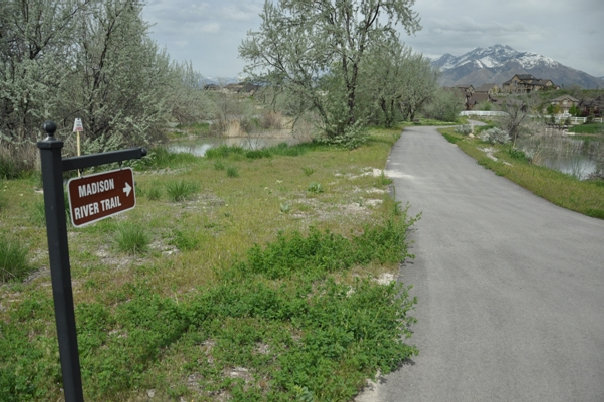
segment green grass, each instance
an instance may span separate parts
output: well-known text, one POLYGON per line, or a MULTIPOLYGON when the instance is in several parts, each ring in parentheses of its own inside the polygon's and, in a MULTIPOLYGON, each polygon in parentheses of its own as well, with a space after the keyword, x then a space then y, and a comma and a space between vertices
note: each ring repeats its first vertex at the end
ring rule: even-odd
POLYGON ((149 241, 149 237, 140 225, 126 222, 118 226, 115 240, 119 251, 135 254, 145 252, 147 249, 149 241))
POLYGON ((604 134, 604 123, 587 123, 585 124, 573 126, 571 131, 577 133, 600 134, 604 134))
POLYGON ((20 280, 24 278, 30 273, 32 269, 27 260, 27 256, 28 250, 19 240, 11 238, 3 234, 0 238, 0 283, 20 280))
MULTIPOLYGON (((68 226, 71 269, 84 394, 88 400, 140 400, 148 398, 147 390, 154 390, 156 400, 212 400, 218 397, 239 400, 351 400, 368 378, 394 369, 417 352, 409 340, 414 301, 405 285, 380 285, 374 280, 384 273, 397 273, 400 261, 408 257, 406 233, 413 221, 388 194, 372 191, 386 186, 389 178, 364 175, 368 171, 384 168, 388 155, 401 130, 378 129, 365 146, 354 150, 338 149, 314 144, 296 147, 276 146, 269 157, 247 158, 244 151, 224 149, 212 158, 175 156, 159 151, 136 167, 137 203, 133 210, 79 229, 68 226), (183 187, 190 185, 197 189, 188 203, 176 204, 167 193, 170 186, 183 187), (226 166, 236 168, 240 178, 234 181, 225 174, 226 166), (313 183, 324 183, 323 191, 309 193, 313 183), (162 196, 151 196, 154 188, 166 192, 162 196), (349 209, 353 192, 355 209, 349 209), (220 160, 223 170, 214 168, 220 160)), ((0 287, 0 400, 58 400, 63 396, 49 275, 42 275, 26 283, 12 282, 0 287)), ((31 268, 47 266, 45 233, 30 211, 42 198, 37 181, 24 178, 1 183, 0 231, 28 246, 26 257, 31 268)))
POLYGON ((230 166, 226 168, 226 171, 227 177, 234 178, 239 177, 239 172, 237 168, 232 166, 230 166))
POLYGON ((186 200, 191 198, 195 194, 199 191, 198 185, 192 182, 183 180, 178 180, 170 182, 166 185, 166 192, 168 196, 172 201, 177 202, 186 200))
POLYGON ((543 167, 532 164, 523 153, 512 148, 508 145, 489 145, 497 150, 494 154, 498 161, 491 160, 480 148, 484 146, 479 140, 466 138, 455 132, 454 129, 447 128, 439 130, 446 139, 453 138, 458 146, 466 153, 476 159, 479 164, 512 181, 557 205, 594 217, 604 219, 604 182, 600 180, 581 181, 571 176, 543 167))

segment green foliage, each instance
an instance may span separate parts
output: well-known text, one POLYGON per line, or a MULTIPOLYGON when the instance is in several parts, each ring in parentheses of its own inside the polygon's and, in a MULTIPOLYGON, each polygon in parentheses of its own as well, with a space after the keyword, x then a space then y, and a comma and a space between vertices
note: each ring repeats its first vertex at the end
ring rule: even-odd
POLYGON ((459 97, 453 92, 442 89, 435 92, 434 96, 430 102, 424 106, 423 110, 426 117, 432 118, 443 121, 448 121, 453 122, 457 120, 460 111, 463 110, 463 104, 459 97))
POLYGON ((225 166, 223 162, 220 160, 216 160, 213 165, 215 170, 225 170, 225 166))
POLYGON ((208 159, 217 159, 226 158, 232 155, 236 155, 240 156, 245 154, 244 148, 238 147, 231 147, 224 145, 214 148, 212 148, 206 151, 205 156, 208 159))
POLYGON ((160 199, 162 194, 162 190, 160 186, 158 185, 153 185, 153 186, 147 189, 145 193, 147 199, 152 200, 158 200, 160 199))
POLYGON ((181 250, 191 250, 196 249, 200 241, 195 232, 191 232, 179 230, 173 230, 173 237, 171 243, 177 247, 181 250))
POLYGON ((247 262, 239 265, 238 269, 245 274, 262 274, 271 279, 275 279, 285 277, 297 272, 314 277, 322 277, 327 273, 346 268, 354 264, 364 264, 370 261, 387 262, 401 261, 407 256, 405 242, 407 229, 414 221, 405 222, 406 213, 401 218, 388 220, 383 226, 366 227, 362 235, 351 239, 329 232, 321 232, 312 227, 308 236, 303 236, 297 232, 287 235, 280 233, 275 242, 269 244, 263 249, 257 245, 250 249, 247 262))
POLYGON ((321 193, 324 191, 322 186, 321 183, 315 182, 314 182, 309 185, 308 190, 309 192, 319 194, 317 193, 321 193))
POLYGON ((171 201, 176 202, 183 201, 191 198, 195 194, 199 191, 199 186, 195 183, 189 181, 181 180, 169 182, 166 186, 166 191, 171 201))
POLYGON ((512 159, 520 161, 529 162, 529 159, 523 151, 510 146, 506 149, 507 154, 512 158, 512 159))
POLYGON ((345 127, 343 135, 335 135, 323 137, 313 140, 318 144, 340 147, 351 150, 359 147, 366 143, 369 138, 367 128, 359 124, 354 124, 356 125, 345 127))
POLYGON ((380 176, 378 176, 378 181, 377 179, 378 186, 388 186, 388 185, 392 184, 393 181, 385 175, 384 171, 382 169, 380 176))
POLYGON ((25 278, 30 273, 32 269, 27 260, 27 249, 19 240, 7 237, 6 235, 0 235, 0 282, 2 283, 12 281, 17 281, 25 278))
POLYGON ((459 134, 454 134, 447 132, 443 131, 442 133, 441 131, 442 136, 450 143, 455 144, 463 139, 461 137, 459 134))
POLYGON ((488 143, 493 144, 506 144, 510 142, 510 138, 509 133, 505 130, 495 127, 482 131, 480 135, 481 140, 488 143))
POLYGON ((16 162, 8 158, 8 156, 4 157, 5 156, 0 155, 0 179, 14 179, 20 177, 21 171, 17 168, 16 162))
POLYGON ((124 222, 118 226, 115 240, 120 251, 136 254, 141 253, 146 251, 149 243, 149 237, 140 225, 127 222, 124 222))
POLYGON ((362 81, 373 75, 358 73, 365 70, 364 63, 370 57, 370 50, 382 43, 397 44, 395 31, 402 26, 409 34, 419 28, 419 22, 409 3, 401 1, 381 3, 365 0, 359 3, 348 0, 320 7, 310 3, 301 1, 266 3, 261 15, 262 23, 258 30, 250 31, 239 49, 241 57, 248 63, 247 72, 254 81, 267 82, 280 89, 290 98, 291 112, 294 116, 299 117, 310 111, 316 113, 319 124, 329 138, 347 136, 346 129, 364 121, 367 116, 367 106, 362 104, 362 81), (303 52, 299 49, 310 49, 303 52))
POLYGON ((226 168, 227 177, 234 178, 239 177, 239 172, 237 168, 232 166, 230 166, 226 168))
POLYGON ((313 168, 309 167, 304 167, 303 170, 305 175, 307 176, 311 176, 315 171, 313 168))
POLYGON ((245 156, 248 159, 256 159, 269 158, 271 157, 271 153, 269 150, 265 149, 260 149, 258 150, 252 150, 246 151, 245 156))
POLYGON ((149 151, 146 156, 140 159, 127 162, 127 164, 139 170, 154 169, 173 169, 196 162, 198 158, 196 156, 186 153, 173 153, 162 147, 156 147, 149 151))
POLYGON ((576 133, 584 133, 595 134, 599 133, 600 134, 604 134, 604 123, 587 123, 585 124, 573 126, 572 130, 576 133))
POLYGON ((472 131, 472 125, 466 124, 462 124, 464 125, 457 126, 455 129, 456 132, 466 136, 470 134, 472 131))
MULTIPOLYGON (((139 206, 124 219, 108 219, 75 231, 77 245, 72 253, 72 275, 77 286, 76 317, 85 400, 146 399, 148 389, 156 390, 155 399, 213 400, 219 395, 236 400, 351 400, 368 378, 394 369, 417 351, 406 343, 414 320, 410 315, 415 300, 407 294, 408 287, 396 284, 382 285, 372 279, 385 272, 392 272, 407 255, 405 233, 410 221, 398 204, 384 196, 384 206, 368 209, 360 220, 330 210, 331 217, 307 220, 309 226, 301 225, 298 216, 278 212, 282 204, 298 209, 297 199, 308 195, 298 191, 309 183, 300 173, 304 166, 314 166, 313 181, 330 180, 329 206, 349 202, 347 190, 353 186, 374 187, 380 178, 332 183, 333 173, 347 169, 357 173, 361 168, 384 162, 395 137, 392 130, 381 130, 361 152, 345 152, 307 144, 299 150, 319 149, 301 160, 277 157, 269 161, 249 160, 238 165, 246 165, 246 181, 231 181, 211 169, 213 162, 200 157, 181 170, 141 174, 136 183, 147 197, 150 189, 183 179, 204 185, 204 197, 195 204, 199 211, 168 208, 163 204, 142 199, 139 206), (159 238, 158 247, 177 246, 180 251, 169 255, 160 251, 132 256, 120 255, 110 258, 96 251, 99 244, 126 225, 142 227, 159 238)), ((52 296, 48 277, 30 283, 4 285, 2 297, 9 297, 0 312, 0 401, 61 399, 61 374, 54 326, 52 296)), ((27 215, 23 219, 12 213, 36 202, 38 194, 24 191, 24 207, 6 203, 10 211, 2 210, 2 224, 32 244, 32 249, 40 249, 46 240, 27 215)), ((0 196, 12 195, 32 188, 30 180, 4 182, 0 196)))

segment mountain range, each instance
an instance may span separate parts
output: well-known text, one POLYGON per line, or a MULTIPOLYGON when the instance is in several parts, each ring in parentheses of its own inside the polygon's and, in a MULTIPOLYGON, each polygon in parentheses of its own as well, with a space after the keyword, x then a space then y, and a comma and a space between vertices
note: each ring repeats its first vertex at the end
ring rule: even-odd
POLYGON ((508 46, 500 45, 496 45, 486 48, 477 48, 461 56, 454 56, 450 54, 445 54, 432 62, 432 65, 440 71, 439 83, 443 86, 457 86, 471 84, 476 87, 488 83, 501 84, 510 79, 516 74, 529 74, 542 79, 549 79, 562 88, 576 86, 588 89, 604 88, 604 80, 581 71, 565 66, 551 58, 533 53, 527 52, 520 52, 508 46))

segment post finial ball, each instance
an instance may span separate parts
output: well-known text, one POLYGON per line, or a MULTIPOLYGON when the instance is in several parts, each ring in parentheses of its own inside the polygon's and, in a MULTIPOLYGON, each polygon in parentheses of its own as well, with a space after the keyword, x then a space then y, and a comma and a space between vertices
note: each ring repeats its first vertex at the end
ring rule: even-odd
POLYGON ((44 122, 42 127, 47 133, 49 137, 54 137, 54 131, 55 133, 57 127, 55 122, 50 120, 48 120, 44 122))

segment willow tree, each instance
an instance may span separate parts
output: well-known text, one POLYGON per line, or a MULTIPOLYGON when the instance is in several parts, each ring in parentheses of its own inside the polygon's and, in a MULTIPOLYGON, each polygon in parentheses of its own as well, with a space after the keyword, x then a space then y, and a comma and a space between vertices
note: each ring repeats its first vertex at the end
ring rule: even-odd
POLYGON ((261 15, 262 22, 258 31, 250 31, 240 46, 239 51, 242 58, 248 63, 245 71, 255 80, 262 81, 286 91, 299 101, 299 115, 309 109, 316 111, 328 136, 333 138, 344 134, 348 128, 358 123, 362 118, 358 102, 358 92, 361 75, 361 65, 371 44, 386 37, 397 37, 397 29, 402 28, 408 35, 420 29, 418 16, 412 9, 415 0, 281 0, 277 2, 266 1, 261 15))

